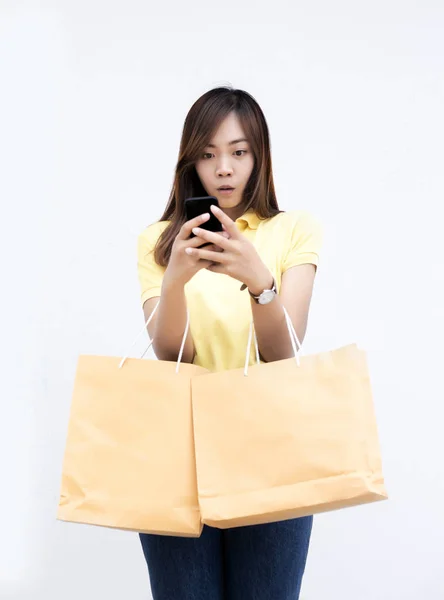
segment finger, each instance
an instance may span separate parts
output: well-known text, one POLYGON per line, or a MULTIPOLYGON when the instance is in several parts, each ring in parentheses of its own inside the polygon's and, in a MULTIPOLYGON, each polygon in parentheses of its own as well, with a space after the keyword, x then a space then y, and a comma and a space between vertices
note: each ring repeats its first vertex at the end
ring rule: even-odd
POLYGON ((207 268, 213 264, 212 261, 206 260, 204 260, 196 258, 195 261, 196 267, 198 267, 200 269, 207 268))
POLYGON ((203 238, 196 236, 181 242, 184 251, 186 247, 198 248, 204 245, 207 250, 212 250, 217 252, 221 252, 225 251, 219 246, 206 241, 203 238))
MULTIPOLYGON (((204 245, 214 247, 220 250, 222 249, 220 243, 221 239, 219 237, 216 243, 213 243, 209 241, 204 239, 202 236, 198 235, 196 237, 201 240, 201 244, 199 245, 204 245)), ((220 233, 215 235, 220 235, 220 237, 222 237, 220 233)), ((222 236, 226 239, 229 239, 225 237, 227 236, 222 236)), ((193 238, 189 238, 191 239, 195 239, 194 236, 193 238)), ((204 230, 199 230, 202 231, 204 230)))
POLYGON ((210 217, 210 213, 205 213, 184 223, 181 228, 177 236, 180 239, 184 240, 190 237, 193 228, 198 226, 207 221, 210 217))
POLYGON ((213 244, 210 244, 206 246, 205 247, 206 250, 210 250, 216 252, 225 252, 223 251, 225 250, 218 246, 213 244))
POLYGON ((199 248, 204 245, 206 250, 210 250, 216 252, 223 252, 224 250, 218 246, 211 244, 207 242, 201 238, 196 236, 188 239, 182 242, 182 247, 180 251, 185 252, 187 248, 199 248))
POLYGON ((207 268, 206 266, 207 270, 209 270, 216 273, 225 273, 225 265, 218 263, 211 262, 207 268))
POLYGON ((229 233, 230 237, 239 238, 240 234, 234 221, 219 208, 215 205, 211 205, 210 209, 216 217, 222 224, 225 231, 229 233))
MULTIPOLYGON (((230 239, 230 236, 228 232, 222 231, 224 232, 212 232, 216 235, 221 237, 225 239, 230 239)), ((193 234, 195 230, 199 233, 195 234, 195 236, 199 237, 201 233, 207 231, 207 230, 200 228, 193 228, 193 234)), ((189 240, 194 239, 194 237, 190 237, 189 240)), ((217 243, 221 242, 218 238, 217 243)), ((201 235, 201 239, 203 239, 202 237, 201 235)), ((207 243, 209 242, 204 242, 207 243)))
POLYGON ((230 243, 226 237, 218 233, 212 232, 198 227, 194 227, 192 231, 195 235, 203 239, 207 242, 217 245, 226 250, 229 247, 230 243))
POLYGON ((223 237, 227 239, 231 238, 230 237, 229 233, 225 231, 218 231, 213 233, 215 233, 215 234, 223 237))
POLYGON ((224 252, 216 252, 214 251, 195 248, 188 247, 185 251, 188 255, 201 260, 206 260, 212 262, 221 263, 225 263, 227 259, 224 252))
POLYGON ((201 237, 197 236, 195 237, 187 238, 183 243, 185 247, 190 247, 197 248, 204 244, 209 243, 201 237))
POLYGON ((208 269, 213 263, 210 261, 204 260, 201 260, 197 261, 197 264, 200 269, 204 269, 204 268, 208 269))
POLYGON ((217 252, 224 252, 224 249, 223 249, 219 246, 207 242, 201 238, 197 237, 195 237, 188 240, 187 240, 185 248, 191 247, 194 248, 199 248, 203 247, 207 250, 209 250, 217 252))

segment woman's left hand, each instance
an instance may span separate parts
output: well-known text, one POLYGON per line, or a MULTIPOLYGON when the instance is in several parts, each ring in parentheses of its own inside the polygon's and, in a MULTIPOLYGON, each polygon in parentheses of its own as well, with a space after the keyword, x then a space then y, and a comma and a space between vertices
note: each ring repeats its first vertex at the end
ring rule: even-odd
POLYGON ((253 294, 258 295, 265 289, 271 289, 273 282, 273 276, 258 254, 254 246, 238 229, 234 221, 218 208, 212 205, 211 210, 221 223, 230 238, 223 237, 219 234, 199 228, 193 229, 193 233, 204 240, 222 248, 222 253, 202 248, 186 248, 187 253, 200 259, 212 261, 208 269, 214 272, 225 274, 245 284, 253 294))

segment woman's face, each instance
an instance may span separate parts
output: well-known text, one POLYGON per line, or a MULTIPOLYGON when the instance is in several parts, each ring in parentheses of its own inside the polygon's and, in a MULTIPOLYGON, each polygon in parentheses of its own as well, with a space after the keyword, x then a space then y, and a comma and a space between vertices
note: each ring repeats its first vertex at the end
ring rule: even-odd
POLYGON ((254 166, 254 157, 249 144, 245 139, 245 135, 237 115, 232 111, 221 124, 210 143, 204 150, 201 158, 196 162, 195 167, 202 184, 208 194, 217 198, 222 209, 231 209, 241 204, 244 190, 254 166), (218 188, 222 186, 229 186, 234 189, 230 192, 223 192, 218 188))

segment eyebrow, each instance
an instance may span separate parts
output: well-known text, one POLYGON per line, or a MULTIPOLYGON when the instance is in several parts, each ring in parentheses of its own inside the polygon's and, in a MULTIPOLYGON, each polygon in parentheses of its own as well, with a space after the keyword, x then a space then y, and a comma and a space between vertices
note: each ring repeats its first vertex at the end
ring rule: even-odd
MULTIPOLYGON (((229 142, 228 145, 234 145, 241 142, 247 142, 249 141, 245 138, 240 138, 229 142)), ((217 147, 213 144, 210 143, 205 146, 206 147, 214 148, 217 147)))

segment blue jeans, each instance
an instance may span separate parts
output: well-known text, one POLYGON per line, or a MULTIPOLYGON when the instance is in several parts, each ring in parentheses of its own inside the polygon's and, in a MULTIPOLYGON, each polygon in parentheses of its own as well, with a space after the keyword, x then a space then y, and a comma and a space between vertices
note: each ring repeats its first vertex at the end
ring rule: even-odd
POLYGON ((222 530, 205 526, 199 538, 187 538, 145 534, 139 534, 149 573, 153 600, 298 600, 309 546, 313 517, 309 516, 274 523, 222 530))

